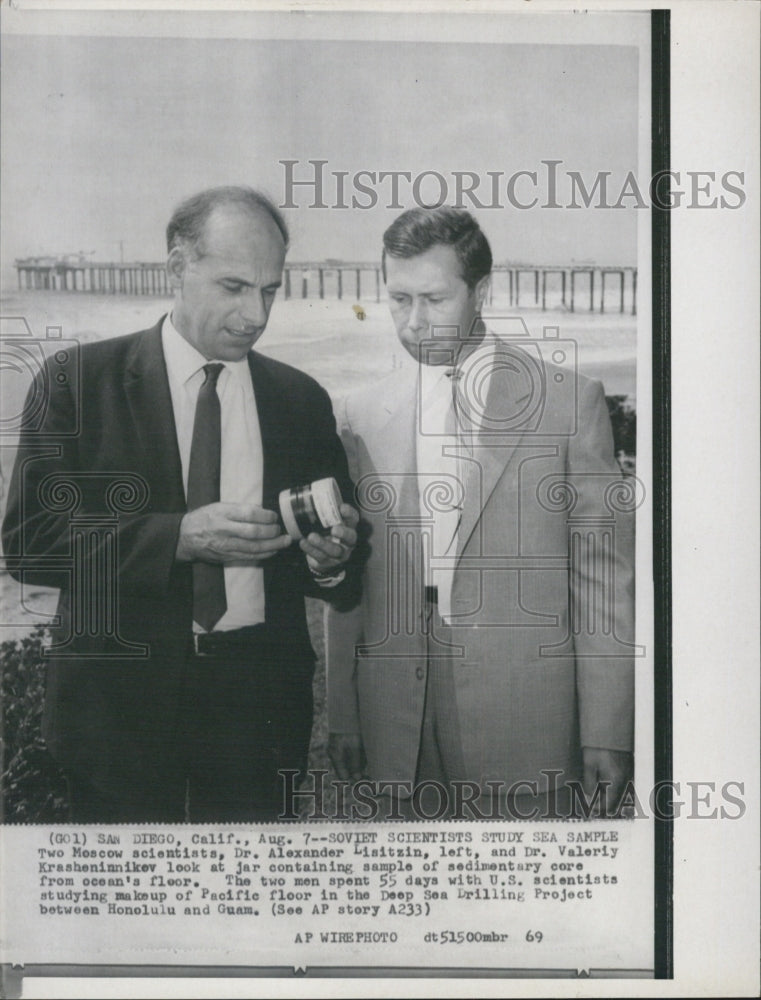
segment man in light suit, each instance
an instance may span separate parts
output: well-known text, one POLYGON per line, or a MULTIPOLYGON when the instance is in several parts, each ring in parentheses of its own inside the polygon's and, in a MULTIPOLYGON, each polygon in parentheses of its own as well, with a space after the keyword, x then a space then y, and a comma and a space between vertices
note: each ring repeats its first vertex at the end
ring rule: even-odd
POLYGON ((357 512, 346 503, 340 509, 343 520, 327 537, 312 532, 297 545, 284 533, 276 515, 278 492, 333 475, 347 500, 353 492, 328 395, 311 377, 250 350, 264 331, 281 277, 289 234, 276 207, 251 188, 206 190, 178 206, 167 228, 168 274, 174 297, 172 311, 150 330, 86 345, 65 359, 60 351, 29 393, 4 524, 4 550, 10 570, 20 582, 60 587, 60 599, 47 675, 43 735, 68 777, 73 820, 80 822, 241 821, 275 819, 282 810, 281 769, 304 769, 312 722, 313 654, 305 620, 304 595, 345 599, 353 584, 350 558, 356 539, 357 512))
POLYGON ((441 208, 407 210, 384 234, 383 269, 398 339, 417 364, 346 398, 337 417, 371 551, 364 573, 362 606, 354 612, 327 612, 328 694, 331 756, 340 778, 359 778, 365 767, 388 817, 566 815, 571 811, 568 783, 580 778, 588 795, 608 782, 608 803, 620 794, 633 769, 633 505, 614 458, 611 429, 601 384, 559 364, 569 346, 494 335, 480 318, 492 263, 488 241, 469 212, 441 208))

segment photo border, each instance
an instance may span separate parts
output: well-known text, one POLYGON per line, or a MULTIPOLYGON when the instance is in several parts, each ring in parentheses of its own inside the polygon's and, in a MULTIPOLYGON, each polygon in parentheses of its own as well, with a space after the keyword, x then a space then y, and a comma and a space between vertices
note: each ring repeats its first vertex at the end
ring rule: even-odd
MULTIPOLYGON (((654 719, 654 784, 673 781, 671 506, 671 382, 670 217, 669 210, 651 206, 652 242, 652 385, 653 505, 654 669, 653 707, 654 719)), ((654 824, 654 975, 656 979, 673 979, 673 826, 672 811, 668 806, 654 824)), ((670 170, 670 10, 651 10, 651 92, 652 178, 670 170)))
MULTIPOLYGON (((33 977, 76 977, 244 979, 278 978, 283 979, 369 978, 460 979, 673 979, 673 820, 663 815, 654 822, 654 970, 604 969, 573 970, 369 966, 310 966, 304 969, 289 967, 202 965, 198 966, 40 964, 2 965, 2 995, 12 999, 23 995, 23 979, 33 977)), ((653 698, 654 746, 654 783, 673 781, 671 511, 671 418, 670 211, 651 205, 652 354, 653 542, 652 564, 654 587, 654 681, 653 698)), ((650 9, 652 177, 670 170, 670 9, 650 9)), ((660 186, 661 200, 668 199, 668 185, 660 186)))

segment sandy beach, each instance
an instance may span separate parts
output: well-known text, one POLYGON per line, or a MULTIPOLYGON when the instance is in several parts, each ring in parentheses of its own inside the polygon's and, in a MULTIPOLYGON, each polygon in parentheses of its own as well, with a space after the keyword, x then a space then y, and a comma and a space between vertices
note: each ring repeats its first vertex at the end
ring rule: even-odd
MULTIPOLYGON (((276 299, 266 333, 256 347, 264 353, 294 365, 312 374, 335 396, 368 383, 407 360, 396 339, 385 301, 361 300, 365 318, 360 321, 352 308, 354 300, 347 298, 276 299)), ((83 342, 126 334, 152 325, 170 306, 169 300, 140 296, 115 296, 84 293, 9 291, 0 294, 3 339, 27 330, 36 338, 45 340, 47 327, 60 328, 61 336, 83 342)), ((513 333, 517 317, 524 321, 531 340, 542 340, 544 327, 557 327, 559 338, 576 341, 580 371, 601 379, 607 394, 622 394, 635 397, 636 318, 627 313, 571 312, 566 309, 511 308, 506 298, 495 298, 484 315, 499 336, 513 333)), ((27 391, 25 383, 4 372, 4 413, 17 402, 18 393, 27 391)))

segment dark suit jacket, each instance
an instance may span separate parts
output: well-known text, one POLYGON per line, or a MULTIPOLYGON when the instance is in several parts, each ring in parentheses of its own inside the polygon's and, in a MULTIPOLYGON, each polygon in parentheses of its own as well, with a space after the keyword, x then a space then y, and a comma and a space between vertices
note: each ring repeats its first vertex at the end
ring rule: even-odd
MULTIPOLYGON (((97 785, 110 786, 138 768, 149 776, 172 751, 183 670, 192 628, 192 565, 174 560, 180 522, 186 509, 171 399, 161 343, 161 320, 154 329, 82 346, 72 356, 60 381, 48 371, 44 418, 39 420, 40 379, 30 392, 3 527, 4 549, 12 576, 26 583, 60 587, 59 619, 48 671, 43 733, 58 762, 81 773, 97 785), (89 537, 98 567, 112 581, 87 593, 87 579, 72 573, 73 533, 88 532, 87 517, 97 522, 89 537), (95 636, 85 635, 82 625, 98 593, 103 601, 95 636), (118 642, 109 633, 108 595, 113 597, 118 642), (108 531, 101 526, 115 503, 122 510, 108 531), (126 474, 139 477, 120 490, 117 484, 126 474), (107 569, 114 558, 117 572, 107 569)), ((251 351, 249 358, 262 437, 264 461, 263 507, 276 510, 279 490, 326 476, 336 476, 345 499, 353 493, 327 393, 307 374, 251 351)), ((352 572, 334 591, 322 591, 314 584, 300 549, 295 545, 265 563, 266 622, 282 640, 283 667, 294 686, 310 687, 314 661, 306 624, 304 595, 344 597, 353 584, 352 572)))

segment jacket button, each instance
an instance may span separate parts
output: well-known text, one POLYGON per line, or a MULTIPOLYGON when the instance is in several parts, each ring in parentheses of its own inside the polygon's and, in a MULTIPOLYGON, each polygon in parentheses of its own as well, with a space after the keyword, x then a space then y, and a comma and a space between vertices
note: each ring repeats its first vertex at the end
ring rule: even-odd
POLYGON ((420 681, 424 680, 425 675, 425 671, 423 667, 418 667, 416 670, 416 678, 420 681))

